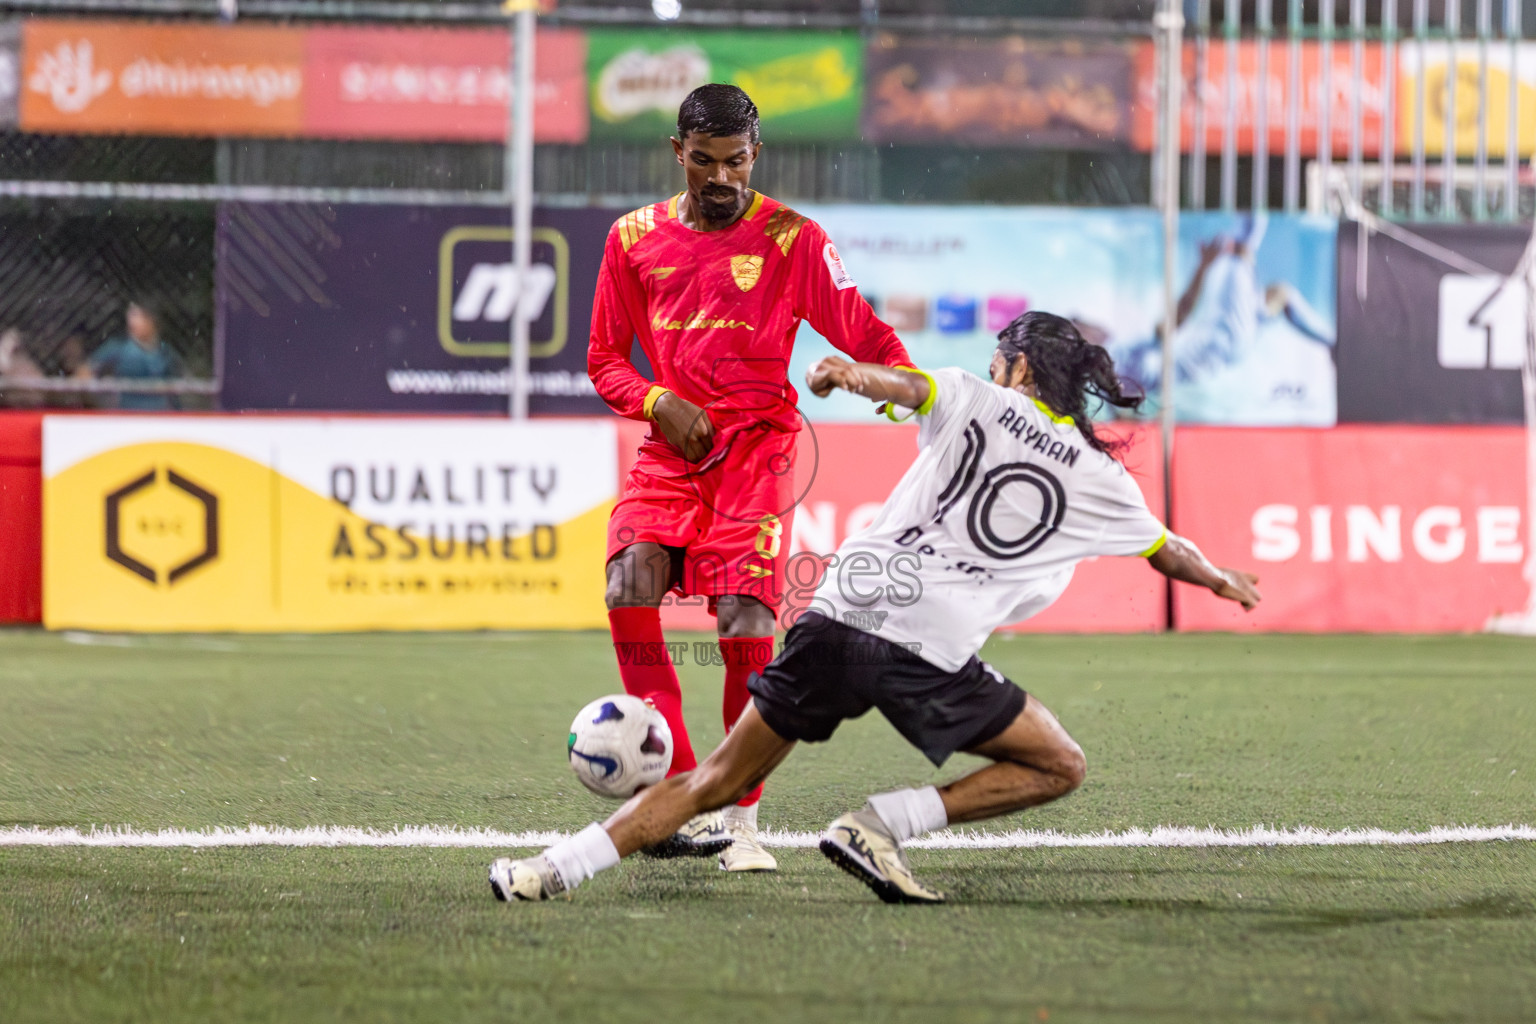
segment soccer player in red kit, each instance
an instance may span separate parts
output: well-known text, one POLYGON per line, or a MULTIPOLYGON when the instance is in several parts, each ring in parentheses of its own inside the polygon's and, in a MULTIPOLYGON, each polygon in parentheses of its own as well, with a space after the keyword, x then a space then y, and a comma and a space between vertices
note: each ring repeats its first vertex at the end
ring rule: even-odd
MULTIPOLYGON (((608 523, 606 603, 625 692, 652 701, 667 719, 675 741, 671 773, 693 770, 697 762, 683 721, 678 676, 665 651, 658 609, 667 591, 706 596, 717 620, 725 678, 723 717, 729 730, 748 703, 747 679, 770 661, 794 506, 793 467, 800 419, 787 374, 796 331, 802 319, 855 360, 898 366, 910 364, 905 348, 860 295, 822 227, 747 186, 760 149, 758 109, 739 87, 714 83, 694 90, 681 104, 673 147, 687 179, 684 193, 622 216, 609 232, 595 299, 587 369, 599 394, 618 414, 653 422, 608 523), (637 337, 656 380, 641 376, 629 359, 637 337)), ((719 856, 723 870, 774 871, 777 863, 757 842, 757 788, 728 810, 701 815, 649 851, 658 856, 719 856)))

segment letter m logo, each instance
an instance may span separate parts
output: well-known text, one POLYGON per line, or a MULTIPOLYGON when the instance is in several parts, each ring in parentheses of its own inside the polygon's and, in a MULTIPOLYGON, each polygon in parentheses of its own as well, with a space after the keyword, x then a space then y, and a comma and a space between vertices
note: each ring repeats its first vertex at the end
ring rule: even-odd
POLYGON ((889 611, 859 610, 844 611, 842 616, 844 624, 852 628, 858 629, 869 632, 876 632, 880 630, 889 614, 889 611))

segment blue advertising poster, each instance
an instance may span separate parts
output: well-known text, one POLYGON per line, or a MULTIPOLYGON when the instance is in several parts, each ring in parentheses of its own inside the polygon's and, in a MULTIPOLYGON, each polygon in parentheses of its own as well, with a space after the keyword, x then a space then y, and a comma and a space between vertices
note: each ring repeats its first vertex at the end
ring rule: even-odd
POLYGON ((224 349, 222 405, 227 409, 506 413, 510 388, 509 337, 514 314, 530 319, 530 409, 536 413, 606 413, 586 373, 586 351, 593 297, 604 240, 616 212, 602 209, 535 210, 529 280, 519 281, 511 261, 510 214, 505 208, 237 203, 220 207, 216 262, 218 328, 224 349))
MULTIPOLYGON (((1157 412, 1161 379, 1162 257, 1160 219, 1154 211, 973 207, 805 207, 801 210, 826 226, 862 293, 898 332, 919 366, 957 365, 984 374, 999 330, 1024 310, 1044 310, 1074 319, 1087 338, 1110 349, 1124 375, 1143 387, 1148 396, 1144 414, 1157 412)), ((1335 419, 1335 243, 1333 222, 1323 218, 1191 214, 1182 219, 1179 250, 1180 328, 1175 338, 1177 407, 1182 422, 1264 425, 1331 425, 1335 419)), ((801 406, 812 420, 862 420, 870 415, 867 403, 841 393, 823 401, 804 399, 801 406)), ((808 327, 801 328, 791 378, 799 382, 811 363, 834 350, 808 327)))

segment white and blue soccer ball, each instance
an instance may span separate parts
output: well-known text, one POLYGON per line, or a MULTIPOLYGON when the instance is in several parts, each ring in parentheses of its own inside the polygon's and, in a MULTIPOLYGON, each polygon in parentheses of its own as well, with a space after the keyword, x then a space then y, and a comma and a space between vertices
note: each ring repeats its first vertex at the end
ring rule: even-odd
POLYGON ((662 781, 670 767, 673 754, 672 736, 665 719, 652 705, 634 696, 616 695, 596 699, 581 710, 571 725, 568 742, 568 755, 571 767, 585 787, 601 796, 626 800, 639 789, 662 781))

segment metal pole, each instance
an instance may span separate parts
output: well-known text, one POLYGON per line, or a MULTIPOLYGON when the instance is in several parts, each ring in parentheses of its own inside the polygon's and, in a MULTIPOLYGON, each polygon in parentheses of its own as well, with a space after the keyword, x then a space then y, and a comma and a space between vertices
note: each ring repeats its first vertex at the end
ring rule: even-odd
POLYGON ((1225 213, 1236 210, 1237 173, 1237 111, 1238 105, 1237 72, 1240 25, 1240 4, 1229 1, 1225 4, 1224 39, 1225 78, 1220 179, 1220 206, 1225 213))
POLYGON ((1427 57, 1425 41, 1428 30, 1428 0, 1414 0, 1413 27, 1417 68, 1414 86, 1414 111, 1411 159, 1413 168, 1411 191, 1411 220, 1424 220, 1425 214, 1426 145, 1425 140, 1427 115, 1426 102, 1427 57))
POLYGON ((1362 196, 1363 163, 1364 63, 1365 0, 1351 0, 1350 15, 1351 83, 1348 180, 1351 194, 1358 199, 1362 196))
POLYGON ((1319 89, 1317 150, 1318 182, 1323 192, 1323 203, 1312 203, 1316 209, 1326 209, 1326 199, 1332 186, 1332 118, 1334 95, 1332 76, 1333 68, 1333 42, 1335 34, 1335 0, 1321 0, 1319 20, 1319 89))
POLYGON ((1180 184, 1179 180, 1181 67, 1183 18, 1179 0, 1160 0, 1154 23, 1164 57, 1160 70, 1162 117, 1165 129, 1160 182, 1162 188, 1158 201, 1161 207, 1163 235, 1163 301, 1161 389, 1161 422, 1165 508, 1165 521, 1171 522, 1173 483, 1171 474, 1175 423, 1174 368, 1174 337, 1177 325, 1177 269, 1180 184))
POLYGON ((1249 207, 1255 210, 1267 210, 1270 204, 1268 198, 1269 151, 1270 61, 1270 45, 1273 28, 1272 19, 1272 0, 1258 0, 1256 18, 1258 35, 1256 88, 1254 92, 1252 193, 1249 207))
POLYGON ((1283 200, 1286 213, 1296 213, 1300 204, 1300 123, 1302 115, 1300 102, 1302 10, 1302 0, 1289 0, 1287 24, 1288 38, 1288 55, 1286 135, 1284 166, 1283 200))
MULTIPOLYGON (((506 7, 514 12, 512 27, 512 100, 510 104, 509 139, 505 180, 512 211, 512 250, 515 280, 519 291, 523 292, 530 278, 533 192, 533 107, 536 6, 534 0, 511 0, 506 7)), ((525 420, 528 414, 529 349, 532 312, 520 295, 511 317, 510 388, 509 414, 513 420, 525 420)))
POLYGON ((1205 113, 1209 68, 1210 0, 1198 0, 1197 20, 1194 44, 1194 75, 1191 153, 1189 163, 1189 205, 1195 210, 1204 210, 1206 203, 1206 166, 1207 148, 1205 135, 1207 130, 1205 113))
MULTIPOLYGON (((1517 220, 1519 212, 1518 196, 1519 136, 1518 106, 1520 95, 1518 68, 1521 28, 1521 0, 1504 0, 1505 31, 1509 56, 1506 140, 1504 163, 1505 196, 1504 201, 1504 219, 1511 222, 1517 220)), ((1536 509, 1531 514, 1536 523, 1536 509)))
POLYGON ((1443 108, 1441 165, 1442 173, 1440 219, 1451 220, 1456 219, 1456 170, 1458 151, 1459 120, 1457 106, 1458 51, 1457 43, 1460 27, 1460 11, 1459 0, 1446 0, 1444 10, 1444 24, 1447 52, 1445 83, 1445 100, 1443 108))
POLYGON ((1396 55, 1397 23, 1397 0, 1384 0, 1382 12, 1383 47, 1380 71, 1383 98, 1380 155, 1383 171, 1383 193, 1378 201, 1378 208, 1388 219, 1396 214, 1395 188, 1396 104, 1397 59, 1396 55))
POLYGON ((1475 220, 1486 220, 1488 215, 1487 194, 1485 181, 1488 173, 1488 116, 1489 112, 1488 93, 1489 49, 1492 33, 1492 0, 1477 0, 1476 11, 1476 22, 1478 57, 1478 84, 1476 149, 1474 154, 1475 174, 1473 206, 1473 216, 1475 220))

